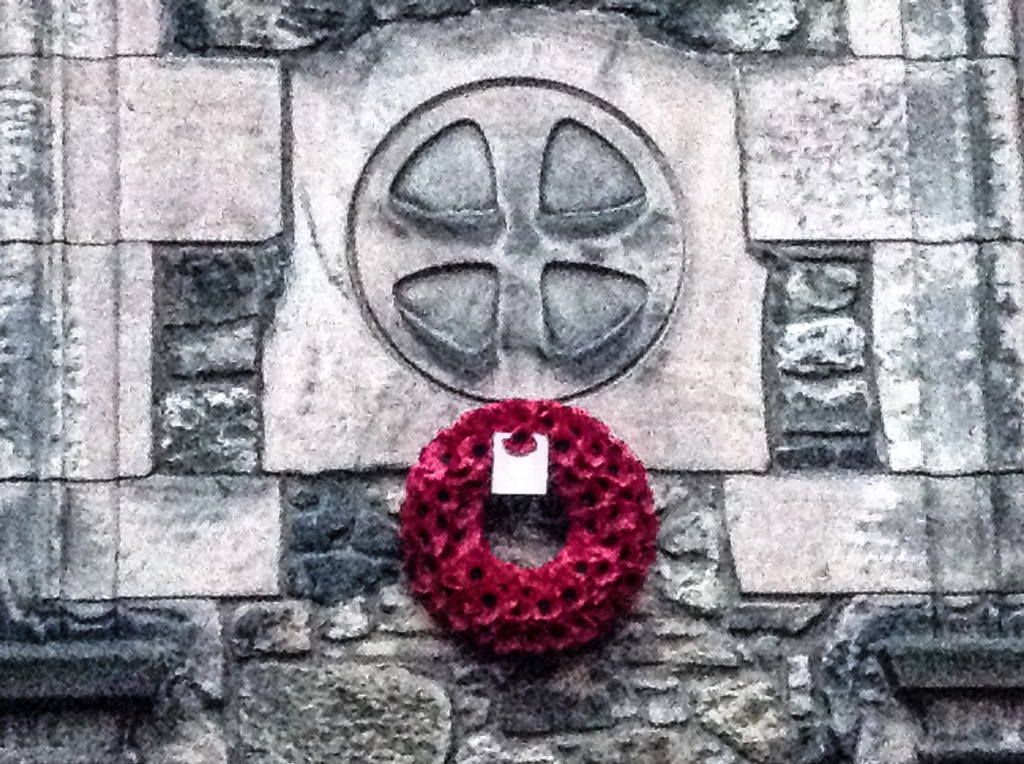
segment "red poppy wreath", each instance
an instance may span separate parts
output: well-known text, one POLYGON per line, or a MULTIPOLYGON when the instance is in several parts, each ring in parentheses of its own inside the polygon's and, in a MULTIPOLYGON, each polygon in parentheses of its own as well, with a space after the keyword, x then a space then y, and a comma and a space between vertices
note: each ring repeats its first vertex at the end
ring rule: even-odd
POLYGON ((430 442, 409 474, 400 519, 405 562, 413 591, 439 623, 498 653, 540 653, 583 646, 605 632, 614 620, 630 609, 655 558, 656 517, 645 468, 623 443, 613 437, 607 427, 581 410, 550 401, 509 400, 469 412, 430 442), (546 435, 550 444, 549 489, 568 522, 567 542, 554 558, 538 568, 525 568, 499 559, 492 553, 484 531, 485 504, 490 492, 493 433, 512 433, 504 447, 522 455, 537 447, 532 435, 546 435))

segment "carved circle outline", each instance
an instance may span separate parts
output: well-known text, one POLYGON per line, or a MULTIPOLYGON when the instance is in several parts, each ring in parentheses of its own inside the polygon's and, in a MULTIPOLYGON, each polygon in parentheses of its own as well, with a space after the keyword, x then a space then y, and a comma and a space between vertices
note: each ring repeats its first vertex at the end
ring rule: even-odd
MULTIPOLYGON (((422 116, 449 101, 480 90, 505 87, 539 88, 553 91, 579 99, 616 120, 636 137, 649 153, 668 187, 678 216, 680 272, 665 317, 648 342, 615 372, 593 383, 582 385, 568 394, 553 396, 556 400, 571 401, 619 380, 651 353, 668 331, 684 291, 689 259, 686 237, 686 205, 679 181, 667 158, 647 132, 640 124, 602 97, 577 87, 559 81, 530 77, 498 77, 478 80, 437 93, 409 112, 386 131, 365 162, 349 199, 346 213, 344 267, 348 281, 357 297, 360 312, 373 333, 406 366, 446 390, 469 399, 485 403, 501 400, 467 390, 442 378, 407 355, 391 335, 371 306, 360 273, 356 243, 356 223, 359 202, 368 184, 371 171, 396 138, 422 116)), ((336 272, 328 262, 327 273, 336 272)))

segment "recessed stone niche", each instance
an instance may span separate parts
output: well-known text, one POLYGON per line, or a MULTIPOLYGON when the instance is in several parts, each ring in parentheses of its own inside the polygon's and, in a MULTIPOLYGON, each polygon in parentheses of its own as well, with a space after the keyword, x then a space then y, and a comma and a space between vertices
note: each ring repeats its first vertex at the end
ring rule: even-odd
POLYGON ((745 251, 734 95, 726 62, 693 58, 646 40, 624 20, 540 12, 487 14, 430 25, 394 25, 362 40, 348 52, 305 59, 294 72, 292 98, 295 242, 293 269, 267 341, 264 359, 265 467, 299 472, 409 465, 437 430, 484 401, 517 397, 568 399, 606 421, 652 469, 756 470, 768 461, 759 360, 764 269, 745 251))

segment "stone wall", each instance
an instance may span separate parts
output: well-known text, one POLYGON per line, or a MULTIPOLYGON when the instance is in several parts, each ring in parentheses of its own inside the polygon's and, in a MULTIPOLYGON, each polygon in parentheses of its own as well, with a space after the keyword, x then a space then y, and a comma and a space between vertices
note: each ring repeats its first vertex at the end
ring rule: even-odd
POLYGON ((1024 165, 1021 158, 1020 11, 1007 0, 602 0, 548 3, 453 0, 0 0, 0 761, 349 762, 419 764, 751 764, 1005 760, 1022 755, 1024 659, 1024 165), (482 401, 518 396, 564 398, 602 418, 649 467, 660 523, 656 561, 633 614, 584 650, 529 660, 495 657, 443 632, 411 596, 401 561, 397 516, 407 471, 431 436, 482 401))

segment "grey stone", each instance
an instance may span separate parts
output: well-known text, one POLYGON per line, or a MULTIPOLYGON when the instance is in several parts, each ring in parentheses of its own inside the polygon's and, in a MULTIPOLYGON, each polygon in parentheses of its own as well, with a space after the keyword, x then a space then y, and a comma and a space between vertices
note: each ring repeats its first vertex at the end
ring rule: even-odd
POLYGON ((380 593, 380 616, 377 620, 377 629, 384 632, 408 634, 432 631, 434 626, 427 612, 408 595, 402 585, 385 586, 380 593))
POLYGON ((750 235, 754 240, 850 240, 903 239, 912 236, 907 153, 906 106, 903 62, 861 59, 844 64, 754 68, 744 74, 741 95, 743 105, 742 140, 747 156, 750 235))
POLYGON ((502 740, 490 733, 484 732, 469 736, 459 748, 454 759, 455 764, 562 764, 561 760, 556 757, 549 747, 541 743, 533 744, 510 740, 502 740))
POLYGON ((679 5, 664 26, 686 40, 718 50, 734 52, 777 51, 783 48, 789 38, 799 31, 805 4, 796 0, 756 0, 750 3, 692 3, 679 5))
POLYGON ((280 70, 275 60, 183 59, 174 60, 148 57, 124 57, 119 60, 121 233, 125 239, 148 241, 263 241, 279 233, 282 225, 281 190, 282 169, 280 70))
POLYGON ((992 590, 996 586, 995 537, 990 477, 953 479, 930 479, 925 482, 928 511, 931 557, 934 568, 934 589, 938 592, 948 593, 992 590))
POLYGON ((47 85, 48 63, 34 58, 4 58, 0 70, 0 124, 6 147, 0 162, 0 230, 5 240, 44 241, 51 235, 53 198, 56 192, 53 176, 53 163, 57 161, 50 140, 53 119, 48 101, 47 85))
POLYGON ((1009 59, 991 58, 978 61, 973 72, 976 78, 980 104, 973 109, 978 118, 976 144, 977 155, 984 157, 983 165, 976 177, 979 201, 979 236, 986 239, 1008 239, 1019 240, 1024 238, 1024 169, 1019 140, 1021 129, 1019 111, 1020 85, 1012 63, 1009 59))
POLYGON ((555 732, 575 732, 607 729, 614 725, 611 675, 604 669, 570 665, 560 667, 554 676, 522 676, 506 687, 494 712, 498 724, 503 732, 516 735, 534 735, 555 732))
POLYGON ((875 247, 873 336, 882 423, 888 447, 888 463, 893 471, 925 471, 942 475, 985 470, 988 461, 985 404, 985 368, 980 337, 982 321, 978 299, 981 282, 977 246, 969 244, 931 246, 893 243, 875 247))
POLYGON ((272 663, 248 665, 243 672, 238 709, 239 750, 246 760, 255 764, 285 761, 303 761, 315 764, 338 760, 361 764, 443 764, 451 741, 451 704, 441 685, 396 666, 383 668, 346 663, 318 667, 272 663))
POLYGON ((863 434, 870 433, 872 428, 872 414, 869 402, 869 391, 867 381, 862 379, 850 379, 811 381, 783 377, 780 388, 781 396, 781 418, 784 431, 788 433, 818 433, 863 434))
POLYGON ((790 635, 797 635, 803 632, 825 612, 825 603, 821 601, 780 601, 769 601, 741 602, 730 608, 725 617, 725 622, 729 630, 737 632, 750 632, 767 631, 790 635))
MULTIPOLYGON (((628 21, 609 15, 513 11, 478 14, 434 24, 394 24, 364 38, 344 54, 311 59, 295 72, 293 95, 296 243, 294 269, 268 335, 263 367, 267 469, 304 472, 409 465, 442 424, 453 420, 471 404, 439 384, 442 362, 422 360, 444 350, 443 343, 412 339, 415 312, 395 310, 392 284, 382 271, 372 291, 389 310, 375 322, 411 334, 399 349, 416 363, 404 365, 366 319, 368 306, 353 286, 345 242, 351 242, 342 210, 353 209, 356 253, 406 251, 407 259, 390 258, 387 270, 399 278, 430 266, 473 265, 471 280, 509 260, 504 245, 482 259, 459 234, 440 247, 430 238, 446 228, 437 218, 403 223, 411 234, 399 244, 377 213, 412 153, 453 122, 464 106, 486 122, 499 109, 525 124, 535 122, 541 145, 563 115, 590 124, 627 159, 644 184, 651 210, 657 209, 664 247, 685 238, 688 261, 686 307, 670 315, 662 339, 613 385, 593 388, 578 400, 594 415, 615 423, 615 430, 653 469, 762 469, 767 461, 758 360, 764 271, 744 250, 734 103, 728 71, 706 67, 649 42, 628 21), (687 198, 700 209, 680 217, 665 178, 634 130, 602 104, 628 117, 659 149, 682 186, 700 190, 687 198), (539 77, 573 87, 572 93, 540 86, 508 89, 493 83, 539 77), (410 146, 377 153, 382 141, 399 125, 410 146), (396 98, 361 112, 366 89, 396 93, 396 98), (685 430, 654 412, 667 410, 688 423, 685 430), (423 103, 431 106, 410 124, 401 121, 423 103), (700 119, 683 105, 695 100, 702 102, 700 119), (657 97, 669 83, 680 99, 657 97), (715 382, 727 373, 729 389, 715 382)), ((544 306, 539 293, 565 295, 566 268, 556 267, 546 289, 536 289, 537 272, 523 275, 528 287, 501 310, 518 310, 523 320, 506 325, 507 331, 530 339, 520 351, 508 350, 526 364, 493 367, 488 344, 468 349, 469 366, 449 362, 447 374, 469 378, 447 388, 477 388, 485 398, 576 391, 605 379, 608 368, 623 368, 612 340, 602 344, 609 355, 581 354, 577 374, 561 377, 550 360, 535 353, 544 306), (519 369, 530 386, 509 384, 511 367, 519 369)), ((655 257, 644 237, 622 241, 630 262, 605 259, 604 266, 627 275, 600 274, 582 262, 581 224, 596 230, 634 207, 613 214, 545 221, 572 234, 563 247, 568 263, 624 300, 641 274, 653 307, 639 319, 644 333, 662 319, 676 258, 655 257)), ((483 237, 516 227, 506 246, 545 249, 547 238, 531 234, 531 216, 517 214, 495 226, 494 211, 481 210, 476 233, 483 237)), ((554 317, 565 340, 577 306, 554 317)), ((375 275, 374 266, 357 271, 362 286, 375 275)), ((528 208, 530 195, 516 194, 515 204, 528 208)), ((583 329, 597 331, 601 310, 583 329)), ((637 349, 623 342, 623 358, 637 349)), ((467 222, 456 214, 447 227, 467 222)), ((532 154, 543 167, 543 148, 532 154)), ((589 303, 601 306, 598 288, 589 303)))
POLYGON ((258 344, 257 325, 250 321, 237 326, 192 327, 173 329, 168 333, 166 367, 169 373, 179 376, 191 377, 203 374, 220 374, 253 372, 257 371, 258 344))
POLYGON ((867 471, 875 469, 880 465, 875 444, 871 436, 865 435, 805 434, 790 433, 776 445, 773 451, 773 464, 780 469, 790 471, 809 469, 834 469, 867 471))
POLYGON ((142 726, 139 736, 139 747, 146 759, 154 764, 228 764, 228 747, 223 726, 213 713, 198 709, 190 711, 172 725, 151 724, 142 726))
POLYGON ((339 604, 330 611, 324 635, 326 639, 333 641, 344 641, 358 638, 369 634, 371 628, 369 616, 366 611, 365 601, 364 597, 355 597, 348 601, 339 604))
POLYGON ((909 58, 944 59, 967 56, 969 52, 969 32, 966 3, 962 0, 910 0, 906 7, 906 20, 904 25, 905 45, 906 52, 909 58))
POLYGON ((265 602, 241 606, 235 613, 232 635, 232 642, 235 654, 244 657, 260 655, 283 655, 308 653, 311 649, 310 630, 310 613, 307 605, 297 602, 265 602))
POLYGON ((980 119, 973 113, 977 106, 970 103, 972 82, 971 67, 966 60, 907 64, 907 102, 910 143, 911 189, 917 238, 927 241, 956 241, 972 236, 977 232, 976 187, 985 183, 985 177, 975 177, 973 123, 980 119))
POLYGON ((995 513, 995 536, 998 547, 999 569, 998 587, 1004 591, 1024 591, 1024 475, 1003 475, 996 478, 993 487, 993 506, 995 513))
POLYGON ((657 562, 658 586, 663 595, 672 601, 692 608, 703 613, 714 613, 724 604, 726 593, 722 580, 722 576, 718 563, 705 560, 673 560, 669 558, 662 558, 657 562))
POLYGON ((257 449, 260 427, 259 402, 252 387, 228 382, 201 382, 174 387, 163 395, 158 411, 159 459, 166 469, 184 473, 241 473, 254 471, 257 461, 257 449))
POLYGON ((810 666, 809 655, 796 655, 788 658, 787 662, 788 666, 787 684, 790 713, 797 718, 804 718, 813 714, 816 710, 813 694, 813 681, 810 666))
POLYGON ((332 604, 357 596, 376 592, 383 586, 398 582, 400 566, 397 559, 371 557, 360 552, 346 548, 319 553, 293 554, 288 562, 288 592, 294 596, 311 599, 321 604, 332 604))
POLYGON ((115 597, 118 526, 118 492, 115 482, 72 484, 63 488, 65 513, 63 522, 61 588, 61 597, 70 600, 105 600, 115 597))
POLYGON ((784 703, 779 697, 772 683, 766 678, 745 679, 729 679, 703 684, 694 695, 695 711, 702 724, 734 746, 742 753, 759 762, 780 761, 793 745, 795 730, 784 703))
POLYGON ((988 330, 985 358, 985 390, 988 431, 987 444, 990 468, 1000 470, 1014 470, 1024 459, 1024 314, 1024 243, 1001 242, 982 245, 981 268, 984 275, 985 324, 988 330))
POLYGON ((732 552, 742 592, 759 593, 883 592, 887 591, 930 592, 932 584, 928 562, 927 515, 923 479, 914 477, 833 475, 828 477, 796 477, 738 476, 726 480, 726 514, 732 552))
POLYGON ((660 727, 684 724, 692 716, 692 706, 688 692, 679 691, 665 695, 661 695, 649 701, 647 712, 648 719, 652 725, 660 727))
MULTIPOLYGON (((158 250, 157 277, 162 287, 160 311, 163 323, 173 325, 217 324, 259 316, 267 311, 268 303, 279 291, 283 282, 284 254, 278 244, 247 246, 165 247, 158 250)), ((212 328, 205 331, 217 332, 212 328)))
POLYGON ((787 272, 784 286, 787 311, 794 315, 800 315, 815 312, 834 312, 848 307, 856 300, 860 286, 860 276, 856 266, 841 264, 799 262, 791 264, 787 272))
POLYGON ((856 56, 899 56, 903 54, 903 29, 900 0, 849 0, 846 4, 846 25, 848 29, 850 49, 856 56))
POLYGON ((671 556, 680 557, 695 555, 714 561, 720 560, 722 537, 719 503, 720 482, 716 479, 691 476, 654 475, 651 479, 652 489, 655 495, 655 508, 661 518, 657 540, 658 548, 671 556))
POLYGON ((60 574, 60 523, 62 499, 60 486, 52 483, 3 483, 0 487, 0 604, 0 609, 15 601, 49 599, 59 596, 60 574))
POLYGON ((850 317, 827 317, 793 323, 785 326, 776 348, 779 368, 786 372, 803 375, 822 375, 838 372, 856 371, 863 368, 866 348, 866 338, 864 330, 850 317))
POLYGON ((121 483, 118 594, 139 597, 276 595, 278 591, 278 563, 280 552, 280 512, 278 484, 272 480, 241 478, 159 478, 121 483))

